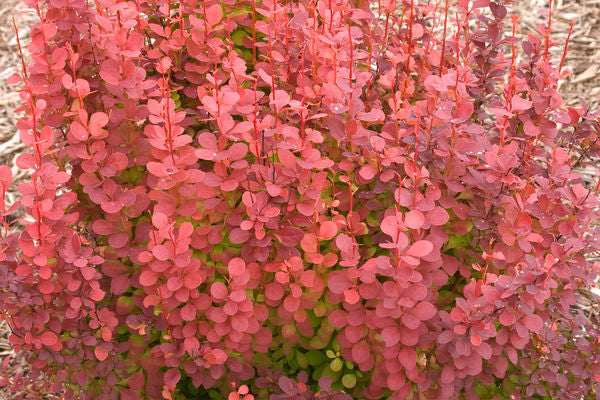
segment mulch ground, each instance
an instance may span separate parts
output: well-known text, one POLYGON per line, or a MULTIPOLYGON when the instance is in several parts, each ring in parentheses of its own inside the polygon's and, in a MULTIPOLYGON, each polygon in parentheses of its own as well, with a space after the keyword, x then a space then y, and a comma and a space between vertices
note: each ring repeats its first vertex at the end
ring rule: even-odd
MULTIPOLYGON (((551 37, 557 46, 552 49, 552 54, 557 63, 560 61, 571 22, 575 20, 568 47, 568 52, 562 70, 570 68, 573 72, 560 83, 559 90, 567 105, 574 106, 580 105, 580 99, 584 99, 591 110, 596 110, 600 105, 600 85, 598 80, 600 69, 600 49, 598 32, 600 28, 600 0, 554 0, 552 6, 552 18, 551 27, 553 32, 551 37)), ((519 16, 519 27, 518 32, 521 37, 534 30, 541 24, 546 24, 547 18, 548 0, 522 0, 513 4, 511 8, 513 13, 519 16)))
MULTIPOLYGON (((568 105, 577 106, 584 100, 592 111, 600 108, 600 47, 598 43, 598 32, 600 32, 600 0, 553 0, 552 39, 557 44, 551 53, 558 63, 563 53, 564 45, 572 19, 575 20, 566 58, 563 69, 569 68, 573 71, 560 85, 559 90, 568 105)), ((18 106, 19 96, 11 86, 5 81, 20 64, 20 60, 15 33, 12 24, 12 17, 15 17, 22 43, 28 43, 28 26, 36 22, 36 15, 26 12, 26 6, 18 0, 0 0, 0 164, 10 165, 17 182, 26 177, 27 172, 19 170, 15 164, 16 156, 25 149, 20 142, 19 135, 15 125, 15 110, 18 106)), ((509 12, 519 16, 518 35, 522 37, 547 21, 547 14, 543 10, 548 8, 548 0, 521 0, 510 6, 509 12)), ((12 354, 8 340, 9 328, 5 322, 0 322, 0 366, 3 359, 12 354)), ((0 389, 0 400, 8 400, 11 394, 0 389)), ((16 197, 14 189, 8 193, 8 200, 11 204, 16 197)), ((10 362, 25 365, 23 360, 17 357, 10 362)))

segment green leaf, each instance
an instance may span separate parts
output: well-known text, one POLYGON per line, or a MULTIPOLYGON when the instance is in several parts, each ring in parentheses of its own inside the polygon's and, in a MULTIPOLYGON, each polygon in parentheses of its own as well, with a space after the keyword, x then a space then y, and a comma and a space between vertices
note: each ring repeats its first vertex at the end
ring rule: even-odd
POLYGON ((465 235, 450 235, 448 241, 445 246, 446 250, 452 249, 463 248, 469 248, 472 237, 469 233, 465 235))
POLYGON ((331 370, 330 365, 327 365, 323 370, 322 376, 325 376, 331 378, 332 382, 337 382, 340 378, 342 374, 341 371, 335 371, 331 370))
POLYGON ((310 344, 309 345, 311 349, 322 349, 326 347, 328 343, 329 342, 321 341, 317 335, 310 340, 310 344))
POLYGON ((239 47, 243 47, 243 38, 248 36, 248 34, 243 30, 238 29, 233 32, 232 31, 231 38, 235 45, 239 47))
POLYGON ((335 359, 331 361, 330 366, 331 370, 335 372, 341 371, 341 370, 343 367, 343 361, 339 358, 335 358, 335 359))
MULTIPOLYGON (((316 319, 319 317, 323 317, 326 313, 327 309, 327 306, 323 303, 321 302, 320 301, 314 309, 314 317, 316 321, 320 323, 320 319, 316 319)), ((315 327, 319 325, 321 324, 314 324, 313 318, 311 318, 311 322, 315 327)))
POLYGON ((327 366, 327 364, 322 364, 321 366, 317 367, 314 371, 311 376, 314 381, 318 381, 320 377, 324 375, 323 373, 325 369, 327 366))
POLYGON ((257 366, 258 365, 263 366, 267 366, 271 365, 272 361, 269 355, 267 354, 259 353, 255 353, 253 358, 257 366))
POLYGON ((306 355, 303 353, 299 351, 296 351, 296 360, 298 364, 302 369, 306 369, 308 367, 309 361, 306 355))
POLYGON ((318 366, 322 364, 327 361, 327 357, 322 353, 324 352, 313 350, 311 350, 306 353, 307 360, 308 358, 308 363, 312 366, 318 366))
POLYGON ((356 384, 356 376, 352 374, 345 374, 342 378, 342 384, 347 388, 353 388, 356 384))
POLYGON ((199 389, 194 386, 193 383, 192 379, 188 379, 187 382, 187 390, 189 394, 196 395, 199 393, 199 389))

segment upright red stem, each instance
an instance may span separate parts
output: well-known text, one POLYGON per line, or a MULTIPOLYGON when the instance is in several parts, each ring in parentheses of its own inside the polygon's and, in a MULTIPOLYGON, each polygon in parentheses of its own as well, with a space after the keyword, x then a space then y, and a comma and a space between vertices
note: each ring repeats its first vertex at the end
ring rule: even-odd
POLYGON ((32 128, 35 140, 34 157, 37 169, 41 167, 42 152, 41 151, 39 137, 37 131, 37 117, 34 100, 34 96, 30 86, 29 85, 29 78, 26 65, 23 54, 17 25, 13 16, 12 18, 13 26, 15 30, 16 38, 23 69, 23 80, 29 93, 29 100, 28 100, 32 114, 32 128))
POLYGON ((568 35, 565 44, 564 50, 561 59, 559 67, 559 75, 560 75, 567 53, 569 41, 573 30, 574 24, 576 19, 574 18, 571 23, 568 35))
MULTIPOLYGON (((290 58, 289 41, 289 17, 287 12, 283 15, 285 15, 285 38, 286 58, 286 64, 289 65, 290 58)), ((287 7, 287 3, 284 7, 284 8, 287 7)))
POLYGON ((419 155, 419 139, 420 141, 419 133, 421 117, 420 113, 417 109, 417 122, 415 128, 415 149, 414 164, 415 170, 417 167, 417 163, 419 155))
POLYGON ((389 23, 390 14, 391 13, 387 12, 385 24, 384 41, 383 45, 387 44, 388 39, 388 35, 389 23))
POLYGON ((337 85, 337 51, 334 47, 334 57, 332 65, 333 71, 333 81, 334 85, 337 85))
POLYGON ((312 11, 313 15, 313 33, 311 39, 311 45, 312 59, 313 57, 312 64, 313 74, 312 81, 313 79, 313 84, 315 83, 318 75, 317 74, 317 65, 316 61, 317 59, 315 43, 317 35, 317 23, 318 21, 315 8, 313 7, 312 11))
POLYGON ((515 62, 516 58, 515 45, 514 46, 515 40, 516 29, 518 22, 518 16, 516 15, 511 16, 513 24, 512 28, 511 47, 512 54, 511 61, 509 81, 509 88, 508 97, 510 102, 512 97, 513 91, 515 71, 515 62))
MULTIPOLYGON (((275 94, 275 80, 274 82, 275 69, 273 63, 272 50, 271 27, 269 23, 268 26, 268 40, 269 60, 271 76, 271 89, 274 101, 275 99, 276 101, 275 94)), ((278 108, 276 102, 272 105, 274 106, 274 111, 276 122, 277 125, 278 121, 278 108)))
POLYGON ((494 241, 493 237, 492 239, 490 239, 488 251, 488 256, 486 259, 485 267, 484 267, 482 275, 482 281, 485 282, 485 279, 487 272, 489 264, 489 260, 492 254, 492 246, 494 241))
POLYGON ((301 122, 301 136, 302 142, 304 145, 305 135, 305 114, 306 114, 304 109, 305 105, 306 95, 304 79, 304 74, 305 54, 305 50, 303 47, 301 54, 300 77, 300 83, 302 90, 301 108, 300 112, 301 122))
MULTIPOLYGON (((173 165, 174 168, 176 165, 174 154, 173 142, 172 131, 172 127, 170 111, 170 89, 168 85, 167 79, 163 73, 163 83, 166 87, 166 90, 163 89, 163 96, 165 103, 164 107, 165 107, 167 130, 167 143, 173 165)), ((215 81, 216 83, 216 76, 215 81)))
POLYGON ((38 173, 41 167, 42 157, 42 151, 40 147, 40 139, 37 130, 37 115, 33 92, 30 86, 30 83, 20 41, 20 39, 17 26, 13 15, 12 20, 13 26, 15 30, 16 38, 23 69, 23 80, 29 93, 28 102, 31 110, 32 126, 32 130, 34 138, 34 167, 35 171, 32 174, 32 182, 34 187, 35 203, 35 213, 34 217, 36 221, 38 237, 35 242, 38 246, 41 242, 42 235, 41 232, 42 216, 40 210, 41 204, 39 191, 37 185, 37 181, 38 173))
POLYGON ((332 32, 333 14, 333 9, 332 0, 329 0, 329 4, 330 18, 329 30, 330 34, 332 32))
POLYGON ((256 64, 256 30, 256 0, 252 0, 252 44, 253 64, 256 64))
POLYGON ((347 224, 349 229, 353 244, 353 257, 355 256, 356 248, 357 250, 357 245, 354 234, 352 225, 353 205, 353 194, 352 185, 349 179, 348 180, 349 191, 350 199, 350 209, 347 218, 347 224))
MULTIPOLYGON (((368 71, 371 71, 372 59, 372 30, 370 22, 369 22, 368 26, 369 34, 369 50, 368 63, 367 65, 368 71)), ((371 79, 369 79, 365 97, 365 103, 369 105, 370 92, 371 86, 374 80, 374 76, 372 75, 371 79)))
POLYGON ((16 24, 14 16, 13 15, 12 20, 13 26, 15 30, 16 38, 19 51, 21 59, 23 71, 23 74, 24 80, 28 80, 28 77, 26 64, 24 60, 22 49, 20 42, 20 39, 17 25, 16 24))
POLYGON ((79 102, 80 109, 84 108, 83 107, 83 100, 77 84, 77 77, 76 73, 75 56, 73 50, 70 44, 71 43, 66 43, 65 46, 69 55, 70 59, 70 62, 73 75, 73 82, 75 86, 75 91, 77 95, 79 102))
POLYGON ((136 19, 137 23, 136 28, 139 34, 140 32, 141 34, 141 28, 140 9, 140 0, 136 0, 136 11, 137 9, 136 19))
MULTIPOLYGON (((511 46, 512 54, 509 80, 506 99, 506 104, 507 108, 511 107, 513 91, 514 89, 515 62, 516 55, 514 45, 516 28, 518 20, 518 16, 516 15, 511 16, 513 24, 512 29, 511 46)), ((500 139, 498 151, 499 153, 502 148, 504 144, 505 138, 506 129, 508 125, 508 117, 505 116, 503 120, 503 124, 501 128, 500 139)))
POLYGON ((206 16, 207 14, 206 5, 206 1, 204 1, 202 2, 203 8, 203 16, 205 28, 205 33, 207 40, 208 38, 209 28, 206 16))
POLYGON ((551 29, 552 17, 552 0, 549 0, 549 9, 547 27, 545 33, 545 59, 549 58, 548 57, 549 47, 549 37, 551 29))
POLYGON ((443 68, 445 52, 446 40, 447 25, 448 9, 448 0, 446 0, 445 5, 445 15, 444 20, 443 37, 441 55, 440 65, 439 72, 439 76, 441 77, 443 73, 443 68))
POLYGON ((353 75, 353 64, 354 60, 353 55, 353 45, 351 31, 351 20, 348 24, 348 33, 350 48, 350 55, 349 76, 350 96, 349 103, 348 112, 350 116, 352 116, 353 104, 353 89, 352 85, 353 75))
MULTIPOLYGON (((413 24, 413 6, 414 0, 411 0, 410 7, 409 27, 408 44, 408 51, 406 63, 406 76, 404 88, 404 92, 406 92, 407 87, 410 73, 410 63, 412 51, 412 46, 413 24)), ((405 93, 403 93, 403 97, 404 95, 405 93)))
POLYGON ((254 115, 253 124, 255 135, 255 146, 256 156, 259 161, 263 158, 259 155, 258 141, 259 141, 258 134, 258 105, 257 94, 258 76, 255 80, 254 85, 254 115))
POLYGON ((432 26, 431 30, 431 34, 428 40, 426 51, 427 54, 429 54, 431 42, 433 37, 433 33, 436 30, 438 21, 436 20, 438 7, 439 7, 439 2, 440 1, 436 0, 435 7, 433 13, 432 26))

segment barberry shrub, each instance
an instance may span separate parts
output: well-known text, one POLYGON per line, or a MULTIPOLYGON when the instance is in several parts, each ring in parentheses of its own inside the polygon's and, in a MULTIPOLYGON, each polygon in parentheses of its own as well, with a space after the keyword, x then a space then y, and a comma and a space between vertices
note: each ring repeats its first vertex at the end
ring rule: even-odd
MULTIPOLYGON (((10 82, 21 83, 24 116, 17 123, 28 152, 18 157, 17 167, 31 171, 30 180, 18 185, 24 210, 23 231, 11 230, 8 219, 18 205, 1 207, 3 221, 0 272, 2 314, 12 327, 11 344, 30 358, 31 376, 46 392, 65 399, 475 399, 598 399, 600 344, 598 314, 578 305, 584 294, 598 305, 591 292, 599 267, 586 257, 599 250, 598 197, 577 172, 600 155, 598 116, 585 108, 565 107, 557 89, 568 44, 551 41, 552 17, 524 40, 515 39, 518 17, 506 18, 508 1, 226 0, 24 0, 41 20, 31 29, 30 60, 10 82), (550 58, 553 45, 565 50, 558 68, 550 58)), ((3 193, 11 183, 9 168, 0 169, 3 193)), ((20 390, 24 398, 35 398, 31 391, 20 390)))

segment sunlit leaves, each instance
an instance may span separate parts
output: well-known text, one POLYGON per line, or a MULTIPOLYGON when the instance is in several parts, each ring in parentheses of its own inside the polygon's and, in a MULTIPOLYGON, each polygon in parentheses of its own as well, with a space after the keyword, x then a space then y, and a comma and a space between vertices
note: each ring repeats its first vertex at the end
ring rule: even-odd
MULTIPOLYGON (((196 5, 161 0, 151 3, 88 4, 82 1, 38 3, 42 21, 32 29, 28 72, 10 79, 22 83, 23 117, 16 123, 28 152, 17 157, 17 166, 31 174, 18 188, 26 215, 23 232, 1 237, 0 260, 1 310, 13 328, 11 343, 19 350, 34 352, 32 368, 46 371, 54 394, 66 387, 65 397, 197 398, 201 390, 234 400, 309 398, 313 399, 406 398, 415 392, 428 399, 522 396, 585 397, 593 387, 598 359, 597 319, 576 306, 579 293, 598 277, 585 255, 597 250, 596 197, 572 169, 590 164, 581 154, 598 155, 597 128, 589 109, 564 108, 556 88, 559 75, 544 52, 545 42, 532 34, 519 44, 524 53, 513 60, 501 25, 509 10, 498 1, 450 2, 448 36, 440 33, 444 1, 367 3, 210 1, 196 5), (527 376, 529 387, 512 377, 527 376), (497 377, 503 385, 486 385, 497 377)), ((11 230, 8 216, 17 209, 2 203, 3 233, 11 230)), ((0 168, 2 191, 11 189, 11 169, 0 168)))

